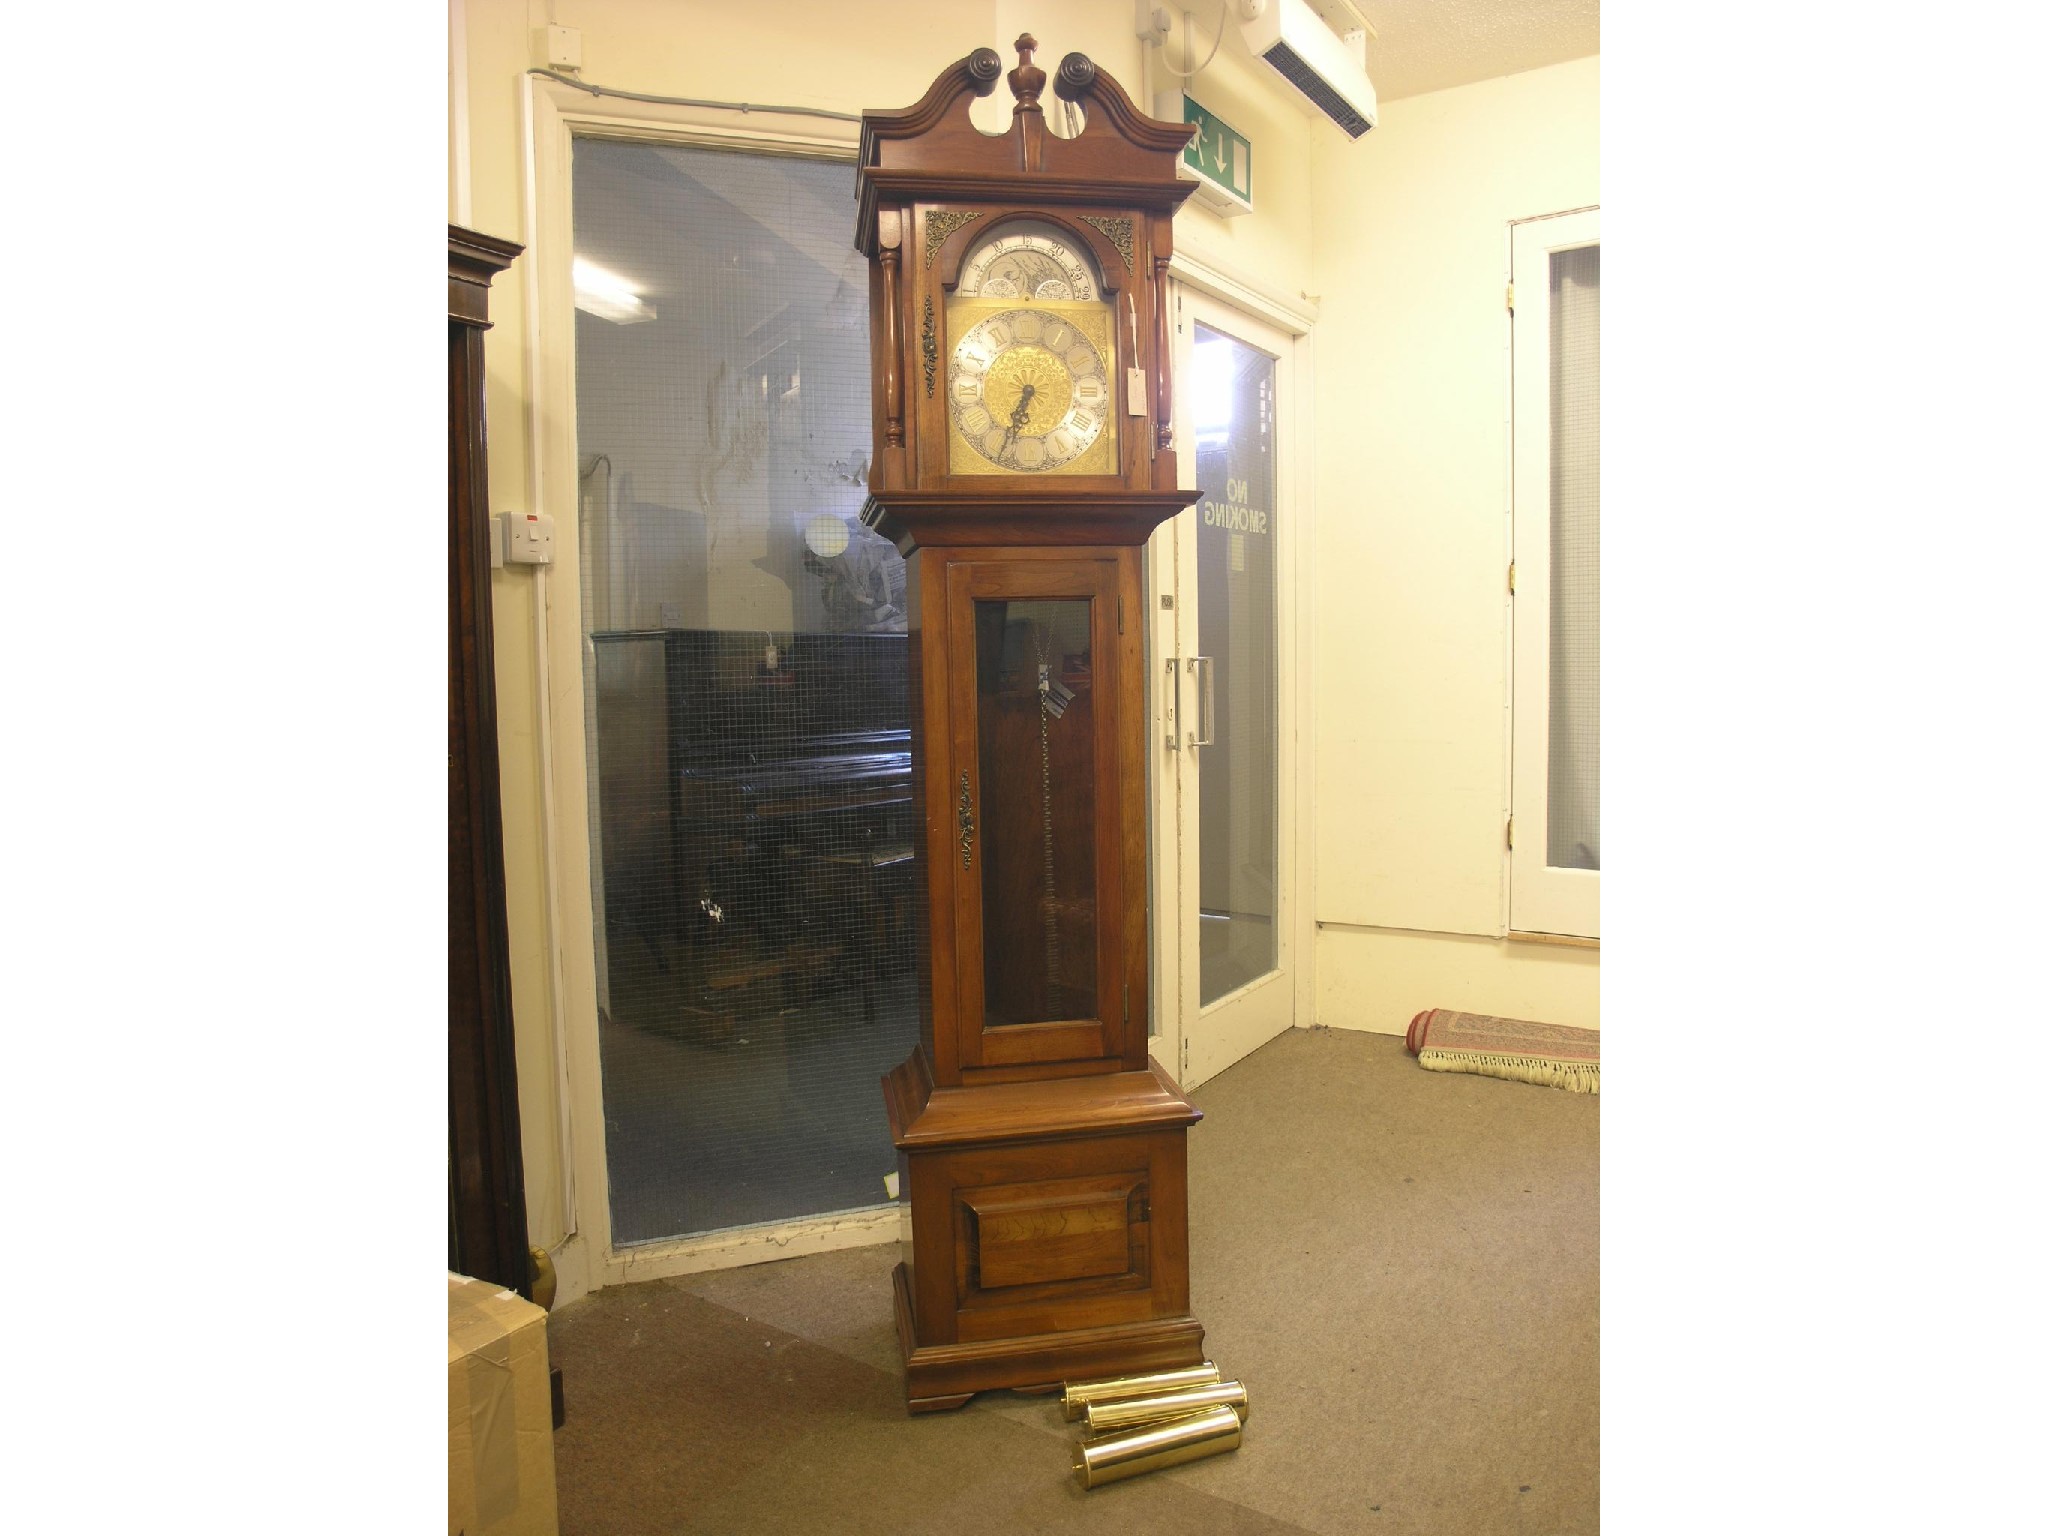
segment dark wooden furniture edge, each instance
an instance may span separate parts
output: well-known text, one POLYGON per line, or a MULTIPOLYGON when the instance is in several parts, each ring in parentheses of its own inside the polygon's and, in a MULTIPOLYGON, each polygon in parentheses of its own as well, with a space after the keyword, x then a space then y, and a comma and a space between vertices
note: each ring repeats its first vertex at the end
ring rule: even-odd
POLYGON ((491 279, 521 252, 514 243, 449 226, 449 521, 448 525, 449 871, 448 1001, 451 1267, 532 1298, 533 1268, 528 1246, 511 1003, 497 734, 485 450, 483 338, 491 279))
POLYGON ((448 227, 449 270, 448 287, 449 319, 487 329, 488 291, 493 278, 524 250, 519 244, 452 225, 448 227))

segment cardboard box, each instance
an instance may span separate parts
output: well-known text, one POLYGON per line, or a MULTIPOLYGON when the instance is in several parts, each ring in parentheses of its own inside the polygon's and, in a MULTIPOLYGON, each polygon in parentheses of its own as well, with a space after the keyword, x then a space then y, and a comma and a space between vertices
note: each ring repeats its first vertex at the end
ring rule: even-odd
POLYGON ((551 1401, 544 1311, 510 1290, 450 1273, 449 1278, 449 1536, 558 1536, 551 1401))

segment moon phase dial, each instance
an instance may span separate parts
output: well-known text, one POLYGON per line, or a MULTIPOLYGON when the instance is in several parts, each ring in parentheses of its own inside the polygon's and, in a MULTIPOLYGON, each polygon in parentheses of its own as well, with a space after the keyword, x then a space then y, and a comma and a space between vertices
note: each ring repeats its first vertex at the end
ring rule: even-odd
MULTIPOLYGON (((997 309, 969 327, 954 349, 948 376, 949 401, 957 442, 965 445, 988 467, 1009 472, 1040 473, 1072 466, 1103 439, 1110 417, 1111 393, 1107 368, 1100 348, 1072 317, 1037 307, 997 309)), ((982 467, 963 462, 955 449, 955 472, 982 467)))
POLYGON ((955 291, 962 297, 1005 298, 1093 302, 1101 296, 1089 259, 1074 248, 1071 238, 1049 225, 1032 222, 1007 226, 981 244, 964 261, 955 291))

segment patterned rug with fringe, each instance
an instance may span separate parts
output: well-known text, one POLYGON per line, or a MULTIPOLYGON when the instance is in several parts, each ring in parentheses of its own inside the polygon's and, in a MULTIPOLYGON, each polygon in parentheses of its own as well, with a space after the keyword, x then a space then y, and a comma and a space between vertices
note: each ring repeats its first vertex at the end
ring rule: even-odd
POLYGON ((1595 1094, 1599 1092, 1599 1031, 1435 1008, 1416 1015, 1406 1034, 1407 1047, 1426 1070, 1477 1074, 1595 1094))

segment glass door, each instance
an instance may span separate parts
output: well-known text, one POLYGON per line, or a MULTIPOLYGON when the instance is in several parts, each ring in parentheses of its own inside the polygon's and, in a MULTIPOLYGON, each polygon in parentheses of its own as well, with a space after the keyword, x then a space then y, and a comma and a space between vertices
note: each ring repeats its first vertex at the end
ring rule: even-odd
POLYGON ((1122 806, 1097 790, 1118 783, 1116 567, 1112 561, 1023 559, 953 563, 947 569, 952 741, 944 797, 957 801, 959 903, 954 917, 963 1066, 994 1069, 1100 1059, 1120 1046, 1124 967, 1116 925, 1098 917, 1122 909, 1122 806))
POLYGON ((1292 338, 1221 303, 1183 292, 1176 307, 1176 436, 1182 483, 1202 495, 1154 546, 1160 652, 1161 799, 1157 875, 1163 936, 1160 969, 1176 972, 1162 999, 1155 1052, 1188 1087, 1212 1076, 1296 1022, 1295 861, 1294 543, 1290 431, 1292 338))
POLYGON ((895 1158, 877 1082, 920 1038, 913 955, 920 871, 913 856, 906 572, 895 548, 859 523, 871 438, 866 260, 847 241, 853 164, 671 144, 579 137, 574 146, 575 416, 597 1024, 611 1243, 617 1249, 880 1206, 895 1158))

